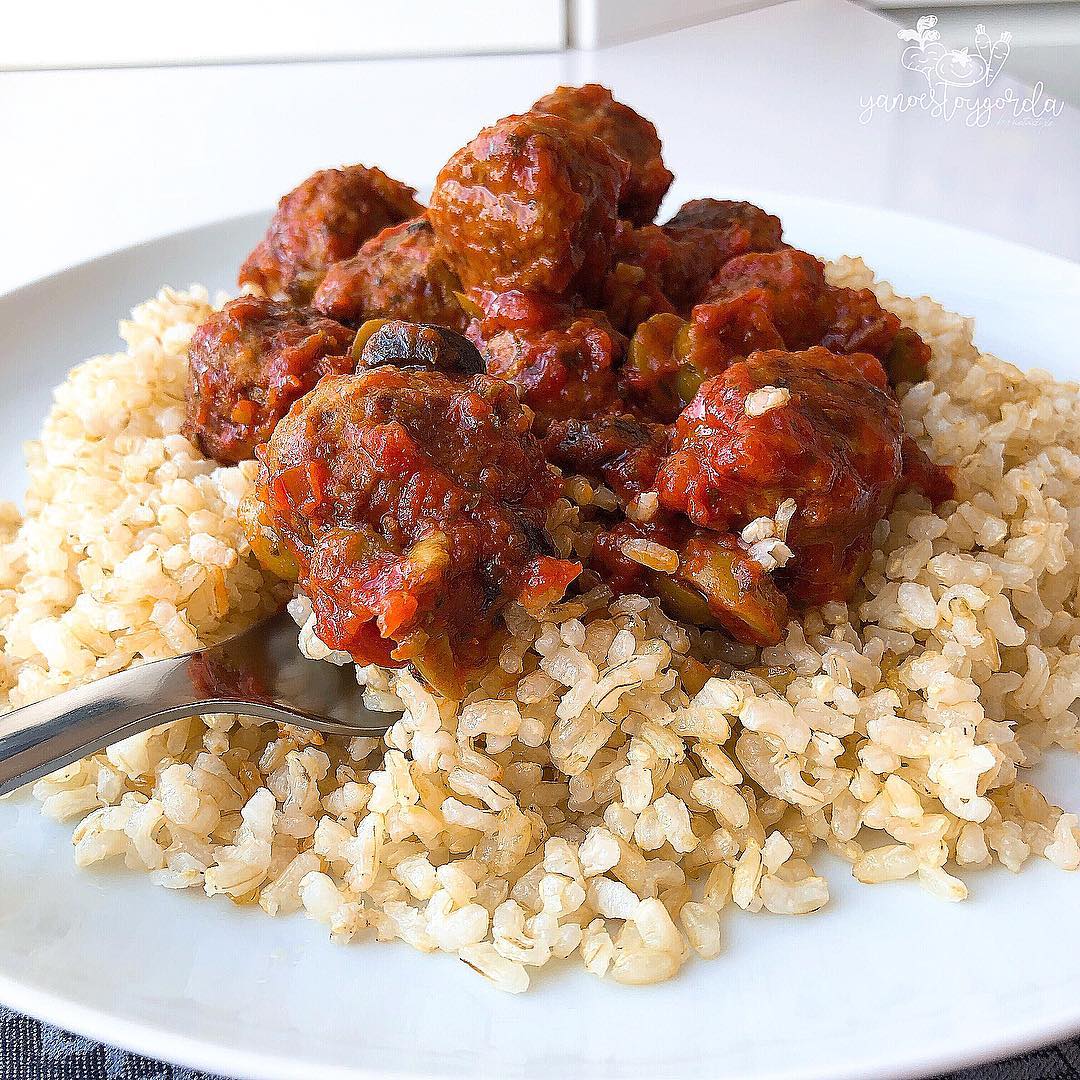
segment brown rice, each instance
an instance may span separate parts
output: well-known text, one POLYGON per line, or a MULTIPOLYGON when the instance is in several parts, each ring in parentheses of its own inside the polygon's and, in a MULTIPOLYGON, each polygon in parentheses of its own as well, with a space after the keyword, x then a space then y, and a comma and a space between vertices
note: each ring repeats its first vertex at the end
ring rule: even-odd
MULTIPOLYGON (((856 599, 807 613, 774 649, 728 648, 721 678, 694 661, 695 639, 640 596, 613 600, 601 591, 557 605, 540 621, 513 607, 505 615, 510 638, 480 688, 462 703, 436 698, 407 672, 358 671, 372 706, 406 709, 384 740, 303 739, 251 718, 220 715, 170 724, 57 772, 33 788, 47 816, 74 821, 74 856, 83 867, 116 856, 168 888, 199 888, 282 915, 303 909, 335 938, 399 938, 424 951, 449 951, 507 991, 527 989, 530 969, 574 954, 592 973, 635 985, 674 976, 691 951, 708 959, 721 952, 725 906, 804 915, 828 902, 828 885, 811 864, 821 846, 841 855, 863 883, 914 877, 941 899, 964 899, 972 871, 998 861, 1014 871, 1035 856, 1072 871, 1080 865, 1080 824, 1021 778, 1049 747, 1080 748, 1074 704, 1080 692, 1077 530, 1080 526, 1080 390, 1039 371, 1025 373, 974 348, 971 324, 928 299, 899 298, 856 259, 830 265, 833 283, 870 288, 933 346, 930 379, 902 395, 906 425, 937 461, 957 466, 958 499, 934 510, 916 494, 904 495, 876 534, 877 552, 856 599)), ((86 361, 59 388, 40 441, 31 445, 25 517, 8 505, 0 513, 0 670, 5 705, 14 707, 136 663, 230 635, 273 607, 284 592, 259 569, 235 520, 235 507, 252 482, 253 464, 224 469, 202 458, 181 435, 187 337, 212 308, 205 290, 163 291, 120 326, 126 351, 86 361)), ((744 537, 769 569, 792 557, 784 542, 793 506, 748 526, 744 537)), ((307 654, 345 663, 316 639, 302 597, 291 602, 307 654)), ((567 485, 571 501, 602 506, 611 494, 577 477, 567 485)), ((648 566, 670 563, 665 549, 635 553, 648 566)), ((783 407, 779 392, 747 408, 783 407)))

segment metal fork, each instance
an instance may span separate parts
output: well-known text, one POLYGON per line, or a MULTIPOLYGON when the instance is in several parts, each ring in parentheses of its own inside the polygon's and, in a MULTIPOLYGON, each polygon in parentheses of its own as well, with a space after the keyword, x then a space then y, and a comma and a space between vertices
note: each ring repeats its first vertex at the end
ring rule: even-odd
POLYGON ((352 663, 342 667, 305 658, 297 647, 297 625, 283 612, 222 643, 181 656, 144 663, 0 716, 0 796, 111 744, 171 720, 214 712, 237 712, 331 734, 380 737, 397 718, 397 713, 376 712, 365 706, 352 663))

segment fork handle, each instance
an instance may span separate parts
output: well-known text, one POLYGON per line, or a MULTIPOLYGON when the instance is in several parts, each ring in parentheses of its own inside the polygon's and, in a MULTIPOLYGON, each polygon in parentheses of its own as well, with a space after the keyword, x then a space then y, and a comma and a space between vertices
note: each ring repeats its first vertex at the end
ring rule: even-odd
POLYGON ((217 704, 198 691, 188 673, 191 655, 149 662, 102 678, 0 716, 0 796, 106 746, 173 719, 218 710, 217 704))

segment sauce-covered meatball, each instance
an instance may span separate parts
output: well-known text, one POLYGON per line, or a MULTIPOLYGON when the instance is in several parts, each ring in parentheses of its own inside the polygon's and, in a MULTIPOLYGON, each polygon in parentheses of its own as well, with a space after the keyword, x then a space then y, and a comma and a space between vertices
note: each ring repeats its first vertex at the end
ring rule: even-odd
POLYGON ((384 317, 444 325, 462 331, 468 319, 454 295, 462 288, 456 275, 437 251, 433 230, 425 215, 384 230, 364 244, 356 255, 330 266, 316 292, 312 303, 315 308, 344 322, 356 324, 369 318, 384 317))
MULTIPOLYGON (((615 244, 616 277, 621 264, 642 268, 647 282, 654 283, 677 311, 684 313, 704 298, 713 277, 729 260, 749 252, 770 252, 783 247, 780 220, 749 203, 709 199, 700 199, 687 203, 665 226, 647 225, 640 228, 621 227, 615 244)), ((654 303, 652 313, 662 309, 654 303)))
POLYGON ((620 195, 618 205, 620 216, 636 224, 652 222, 674 177, 664 164, 661 155, 661 143, 654 125, 631 108, 615 100, 609 90, 596 83, 577 87, 561 86, 532 105, 532 111, 561 116, 588 134, 598 137, 629 165, 629 175, 620 195))
POLYGON ((261 453, 262 472, 258 492, 266 523, 296 560, 300 585, 312 601, 319 636, 330 647, 347 651, 359 662, 399 666, 411 660, 438 688, 457 686, 458 673, 485 658, 499 609, 515 598, 534 611, 559 598, 581 568, 556 556, 544 532, 547 512, 562 490, 557 473, 545 462, 512 386, 483 374, 451 375, 438 371, 385 366, 325 379, 287 415, 261 453))
POLYGON ((244 295, 226 304, 195 331, 189 347, 186 435, 207 455, 229 465, 253 456, 255 446, 265 441, 294 401, 311 389, 322 376, 350 371, 354 365, 348 354, 354 335, 353 331, 326 317, 273 300, 244 295))
POLYGON ((482 353, 489 373, 516 385, 524 402, 542 418, 592 415, 609 407, 616 398, 616 365, 625 348, 625 339, 615 331, 603 312, 588 309, 570 301, 555 300, 538 294, 515 291, 492 293, 480 291, 470 294, 478 312, 466 332, 482 353))
POLYGON ((818 345, 838 353, 868 353, 887 363, 895 382, 921 379, 931 353, 915 332, 902 329, 898 317, 882 308, 871 291, 835 287, 827 283, 822 262, 810 254, 793 248, 772 252, 743 254, 725 263, 711 282, 705 298, 709 301, 746 297, 762 304, 789 349, 798 350, 818 345))
MULTIPOLYGON (((716 250, 709 244, 685 241, 681 236, 668 232, 664 226, 650 225, 634 228, 622 224, 617 235, 613 255, 615 265, 611 275, 625 274, 624 267, 636 267, 642 272, 644 281, 666 298, 671 309, 684 313, 697 301, 720 266, 739 251, 723 246, 722 250, 716 250)), ((655 303, 651 305, 654 311, 661 306, 655 303)))
POLYGON ((731 248, 741 247, 743 251, 763 252, 776 250, 783 246, 781 222, 779 218, 748 202, 702 198, 686 202, 664 226, 668 232, 685 236, 694 234, 719 233, 728 234, 731 248))
POLYGON ((704 383, 676 424, 670 453, 656 480, 662 506, 685 513, 697 525, 722 532, 739 531, 756 518, 770 518, 788 498, 796 504, 785 539, 794 556, 781 574, 791 598, 813 603, 846 598, 864 569, 875 524, 887 515, 903 482, 903 425, 899 407, 878 361, 869 355, 841 356, 816 347, 801 353, 770 351, 756 353, 704 383))
POLYGON ((308 302, 327 267, 354 255, 364 242, 386 228, 422 213, 413 189, 376 169, 358 165, 318 171, 282 198, 266 234, 240 269, 238 283, 256 285, 266 296, 284 294, 299 302, 308 302))
POLYGON ((668 432, 664 425, 645 423, 629 415, 613 412, 584 419, 573 418, 552 421, 544 435, 543 446, 546 457, 566 472, 584 475, 606 483, 624 504, 655 487, 655 479, 667 446, 668 432))
POLYGON ((818 344, 830 325, 831 306, 823 263, 808 253, 793 248, 771 253, 749 253, 731 259, 720 269, 709 286, 706 303, 742 297, 761 304, 789 348, 797 351, 818 344))
POLYGON ((449 160, 437 177, 429 212, 440 246, 466 288, 540 290, 557 296, 569 290, 597 291, 608 268, 617 221, 617 205, 627 166, 600 140, 585 133, 561 117, 534 113, 508 117, 483 131, 449 160))

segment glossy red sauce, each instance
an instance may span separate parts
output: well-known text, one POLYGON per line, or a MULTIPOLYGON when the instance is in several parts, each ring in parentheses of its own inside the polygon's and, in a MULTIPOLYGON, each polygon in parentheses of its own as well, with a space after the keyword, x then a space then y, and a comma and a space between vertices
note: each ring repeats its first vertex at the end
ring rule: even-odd
POLYGON ((841 356, 815 347, 799 354, 776 350, 755 353, 705 382, 675 425, 670 452, 657 477, 661 505, 684 514, 702 528, 736 532, 758 517, 771 517, 782 502, 792 498, 798 508, 786 536, 794 557, 783 572, 789 596, 809 604, 846 598, 863 571, 870 553, 872 529, 890 508, 903 480, 903 426, 900 411, 878 360, 868 355, 841 356), (758 415, 756 399, 769 394, 787 399, 758 415))
POLYGON ((238 284, 256 286, 267 295, 285 294, 298 303, 308 301, 326 269, 336 262, 354 256, 364 242, 387 227, 418 215, 423 208, 416 200, 414 190, 377 169, 357 165, 317 171, 289 194, 283 196, 264 239, 251 253, 239 271, 238 284))
POLYGON ((461 331, 467 323, 467 316, 455 297, 462 287, 455 274, 437 250, 431 224, 424 215, 384 230, 364 243, 356 255, 330 266, 314 295, 312 303, 317 310, 344 322, 356 325, 368 319, 380 317, 443 325, 461 331))
POLYGON ((530 111, 559 115, 585 133, 598 138, 628 165, 628 173, 619 193, 618 212, 621 217, 639 224, 650 222, 655 218, 661 202, 672 182, 673 175, 664 164, 661 155, 661 143, 654 125, 627 106, 615 100, 608 89, 596 84, 587 84, 580 87, 563 86, 536 101, 530 111))
POLYGON ((832 286, 819 259, 785 244, 780 219, 749 203, 705 198, 686 203, 664 224, 653 221, 671 180, 654 126, 598 86, 560 87, 523 114, 500 119, 455 153, 439 173, 426 212, 405 185, 363 167, 319 172, 283 199, 269 232, 242 269, 241 280, 290 301, 236 300, 198 331, 192 343, 188 433, 208 454, 234 462, 264 441, 257 512, 245 515, 256 548, 279 568, 294 567, 312 600, 323 640, 364 662, 411 663, 438 685, 483 662, 497 637, 500 611, 513 599, 536 611, 575 586, 581 561, 559 556, 545 527, 567 475, 585 476, 595 488, 580 510, 579 544, 589 571, 581 580, 654 595, 679 618, 759 646, 780 640, 792 606, 850 597, 870 555, 873 530, 905 488, 917 488, 934 503, 952 497, 951 481, 905 433, 894 387, 924 378, 931 349, 868 291, 832 286), (795 510, 768 542, 780 555, 771 562, 745 526, 790 502, 795 510))
POLYGON ((328 377, 281 422, 261 454, 263 477, 259 495, 268 510, 269 522, 296 557, 301 585, 314 603, 319 635, 327 645, 350 652, 359 662, 394 664, 429 659, 434 675, 445 683, 450 658, 460 667, 475 665, 490 641, 497 612, 512 598, 535 610, 560 597, 581 567, 557 556, 544 533, 546 513, 562 490, 558 476, 544 459, 512 387, 487 375, 451 376, 444 372, 383 366, 354 375, 328 377))
POLYGON ((228 465, 252 457, 255 446, 267 439, 293 402, 313 387, 325 375, 350 371, 353 365, 348 355, 354 332, 333 320, 271 300, 244 295, 228 303, 195 331, 190 345, 185 434, 208 455, 228 465))

